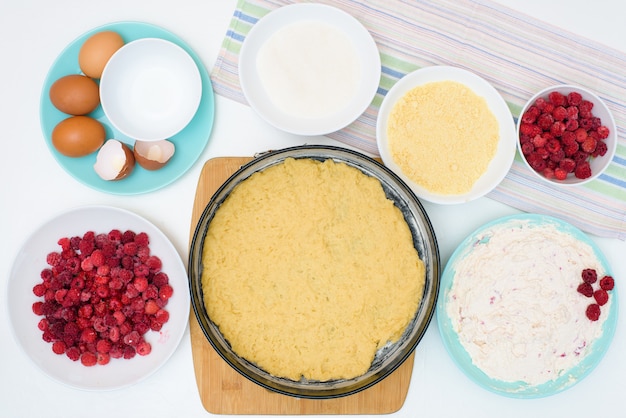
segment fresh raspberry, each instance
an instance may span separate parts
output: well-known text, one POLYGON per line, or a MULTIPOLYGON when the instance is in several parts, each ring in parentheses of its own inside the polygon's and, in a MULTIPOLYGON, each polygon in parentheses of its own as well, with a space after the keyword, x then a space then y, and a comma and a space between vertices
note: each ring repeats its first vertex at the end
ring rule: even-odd
POLYGON ((594 292, 593 288, 591 284, 586 282, 583 282, 578 286, 577 291, 586 297, 592 297, 594 293, 594 292))
POLYGON ((583 269, 581 273, 581 275, 583 282, 591 284, 595 283, 597 280, 597 273, 595 269, 587 268, 589 269, 583 269))
POLYGON ((608 294, 606 290, 602 289, 597 289, 599 290, 594 291, 593 296, 599 306, 601 306, 605 305, 608 301, 608 294))
POLYGON ((581 161, 576 167, 574 173, 576 178, 583 179, 589 178, 592 174, 590 165, 588 161, 581 161))
POLYGON ((608 291, 612 290, 614 287, 614 280, 612 276, 605 275, 600 281, 599 284, 601 289, 608 291))

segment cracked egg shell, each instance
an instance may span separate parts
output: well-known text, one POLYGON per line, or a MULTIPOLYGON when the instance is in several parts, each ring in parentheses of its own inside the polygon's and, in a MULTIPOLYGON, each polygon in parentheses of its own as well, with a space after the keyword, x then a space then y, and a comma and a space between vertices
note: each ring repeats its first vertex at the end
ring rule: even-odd
POLYGON ((142 167, 147 170, 158 170, 168 163, 175 151, 175 145, 171 142, 167 140, 161 140, 159 141, 136 141, 134 147, 133 151, 136 162, 142 167))
POLYGON ((108 181, 115 181, 120 180, 130 175, 134 168, 135 164, 135 159, 132 150, 124 143, 115 139, 108 139, 97 153, 94 169, 101 178, 108 181))

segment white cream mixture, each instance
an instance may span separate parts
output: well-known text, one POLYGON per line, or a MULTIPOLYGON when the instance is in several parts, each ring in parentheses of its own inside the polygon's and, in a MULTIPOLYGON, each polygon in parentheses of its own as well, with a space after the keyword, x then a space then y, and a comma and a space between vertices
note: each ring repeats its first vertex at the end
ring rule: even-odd
POLYGON ((361 76, 358 55, 353 43, 345 33, 329 24, 313 21, 304 21, 285 26, 272 35, 260 48, 257 57, 257 69, 260 80, 272 103, 284 113, 301 118, 320 118, 340 111, 348 105, 357 92, 361 76))
POLYGON ((456 271, 447 301, 447 313, 462 345, 469 354, 474 364, 492 378, 508 382, 522 381, 534 386, 556 379, 581 361, 587 353, 592 342, 601 336, 603 323, 607 316, 611 300, 603 306, 600 320, 593 322, 587 318, 585 312, 587 305, 593 301, 577 292, 583 268, 594 268, 602 278, 603 268, 590 246, 551 225, 533 226, 522 220, 488 229, 466 255, 459 258, 454 267, 456 271))

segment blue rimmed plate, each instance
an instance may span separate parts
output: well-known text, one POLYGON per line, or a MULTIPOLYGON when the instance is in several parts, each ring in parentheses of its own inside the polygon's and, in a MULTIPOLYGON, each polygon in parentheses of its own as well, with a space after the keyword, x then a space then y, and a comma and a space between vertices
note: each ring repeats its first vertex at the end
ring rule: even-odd
MULTIPOLYGON (((139 22, 117 22, 95 28, 77 38, 64 49, 53 64, 48 73, 43 86, 40 103, 40 121, 45 141, 54 157, 64 170, 81 183, 100 191, 113 194, 126 195, 140 194, 156 190, 172 183, 189 170, 201 155, 209 140, 213 125, 215 108, 214 94, 208 72, 195 52, 180 38, 166 30, 150 24, 139 22), (172 42, 181 47, 192 57, 200 72, 202 85, 202 97, 197 111, 191 122, 180 132, 169 139, 176 145, 175 155, 165 167, 155 171, 149 171, 137 166, 130 176, 120 181, 104 181, 93 170, 96 153, 80 158, 70 158, 59 153, 51 143, 51 133, 57 123, 70 116, 56 109, 49 99, 49 87, 60 77, 70 74, 81 74, 78 62, 78 53, 84 41, 94 34, 104 30, 118 31, 126 43, 142 38, 160 38, 172 42)), ((105 127, 107 138, 115 138, 131 145, 135 142, 115 129, 105 116, 100 105, 98 108, 88 115, 100 121, 105 127)))
POLYGON ((465 375, 480 386, 495 393, 514 398, 538 398, 556 394, 574 385, 588 375, 599 363, 605 354, 613 338, 617 324, 618 300, 615 288, 610 293, 611 301, 608 312, 601 315, 608 315, 604 323, 601 336, 592 343, 589 353, 578 363, 555 379, 542 384, 532 385, 521 381, 515 382, 506 382, 491 377, 473 363, 470 355, 463 346, 447 312, 450 294, 456 272, 455 267, 459 261, 468 256, 476 246, 488 240, 490 232, 496 228, 509 225, 513 227, 526 224, 532 226, 553 225, 560 231, 573 237, 590 247, 606 274, 611 274, 609 263, 597 245, 580 230, 568 223, 550 216, 531 214, 521 214, 500 218, 479 228, 464 239, 451 256, 444 270, 441 280, 441 290, 437 304, 437 320, 444 346, 455 363, 465 375))

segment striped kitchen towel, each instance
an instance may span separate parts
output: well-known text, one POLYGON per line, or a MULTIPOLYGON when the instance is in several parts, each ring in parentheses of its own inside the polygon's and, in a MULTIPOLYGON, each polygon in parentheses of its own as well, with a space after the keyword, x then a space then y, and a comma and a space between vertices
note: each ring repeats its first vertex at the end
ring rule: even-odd
MULTIPOLYGON (((522 105, 536 92, 553 84, 576 84, 593 90, 607 103, 617 121, 619 138, 616 156, 605 174, 586 185, 569 188, 557 188, 544 184, 528 170, 518 154, 510 171, 504 180, 488 197, 524 211, 548 214, 565 220, 590 233, 600 236, 626 239, 626 79, 623 72, 626 67, 626 54, 487 0, 370 0, 366 1, 342 0, 318 0, 348 12, 362 23, 371 33, 379 48, 382 64, 382 76, 376 97, 361 117, 349 126, 327 136, 376 155, 375 120, 383 97, 398 79, 415 69, 435 65, 450 65, 470 70, 487 80, 497 89, 508 104, 514 118, 518 118, 522 105)), ((247 33, 259 19, 273 9, 295 2, 291 0, 239 0, 211 76, 216 93, 246 104, 238 80, 238 53, 247 33)))

